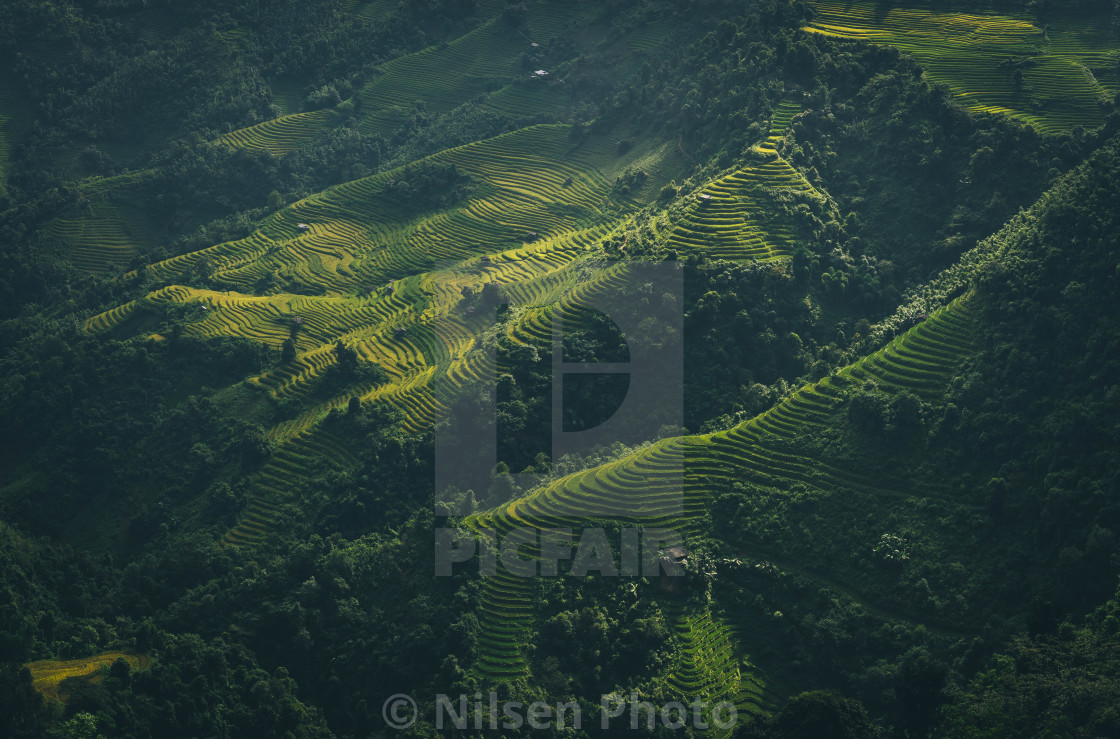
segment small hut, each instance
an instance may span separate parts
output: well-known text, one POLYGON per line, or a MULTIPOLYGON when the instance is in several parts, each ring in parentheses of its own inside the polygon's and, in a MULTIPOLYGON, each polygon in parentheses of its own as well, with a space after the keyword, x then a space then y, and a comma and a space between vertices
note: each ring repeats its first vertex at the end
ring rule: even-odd
POLYGON ((683 546, 670 547, 661 559, 662 569, 659 579, 659 587, 663 590, 670 592, 678 592, 685 583, 683 565, 687 562, 688 552, 683 546))
POLYGON ((297 225, 297 229, 301 231, 308 231, 310 227, 309 226, 308 224, 304 223, 298 223, 297 225))

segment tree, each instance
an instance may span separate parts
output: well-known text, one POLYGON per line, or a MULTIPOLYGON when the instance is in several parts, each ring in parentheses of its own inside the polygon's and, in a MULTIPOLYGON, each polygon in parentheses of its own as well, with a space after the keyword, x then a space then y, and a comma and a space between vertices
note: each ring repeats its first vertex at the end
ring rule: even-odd
POLYGON ((500 19, 501 23, 511 28, 520 28, 525 25, 528 19, 528 10, 524 2, 519 4, 507 6, 501 14, 500 19))
POLYGON ((122 687, 127 686, 130 681, 130 674, 131 668, 126 659, 118 658, 110 668, 110 677, 119 681, 122 687))
POLYGON ((49 715, 42 697, 32 686, 32 676, 27 668, 6 667, 0 670, 0 735, 7 737, 40 737, 44 735, 49 715))
POLYGON ((896 689, 903 711, 904 722, 911 736, 926 736, 938 709, 945 701, 944 686, 948 671, 946 666, 931 656, 924 647, 912 648, 905 656, 898 677, 899 681, 896 689))
POLYGON ((800 694, 789 701, 775 717, 750 722, 735 735, 755 739, 873 739, 881 734, 863 706, 857 701, 846 698, 832 691, 813 691, 800 694))
POLYGON ((79 712, 55 730, 54 736, 60 739, 104 739, 103 735, 99 733, 95 716, 87 712, 79 712))
POLYGON ((295 345, 291 338, 284 340, 281 350, 281 362, 286 364, 292 362, 296 357, 296 350, 295 345))
POLYGON ((922 429, 922 404, 920 399, 910 391, 904 390, 895 395, 889 402, 889 415, 891 424, 894 430, 900 434, 909 437, 922 429))
POLYGON ((883 431, 888 409, 888 396, 873 386, 859 389, 851 398, 848 409, 848 418, 854 428, 865 433, 879 433, 883 431))
POLYGON ((336 343, 333 349, 340 370, 344 377, 351 377, 356 373, 358 362, 358 357, 356 351, 346 346, 339 339, 336 343))

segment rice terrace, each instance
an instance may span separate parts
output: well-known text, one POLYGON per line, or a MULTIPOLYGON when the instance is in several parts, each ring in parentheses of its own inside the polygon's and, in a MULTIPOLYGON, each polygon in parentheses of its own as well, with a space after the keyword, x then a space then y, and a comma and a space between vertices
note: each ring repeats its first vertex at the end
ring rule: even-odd
POLYGON ((1120 6, 1105 0, 1005 0, 975 4, 846 0, 225 0, 12 0, 0 10, 0 299, 0 429, 0 737, 659 736, 785 738, 1120 736, 1120 352, 1120 206, 1120 6))
POLYGON ((127 665, 130 669, 145 669, 150 663, 149 659, 141 655, 133 655, 118 651, 109 651, 85 659, 65 660, 44 660, 26 665, 32 676, 32 683, 36 690, 51 699, 65 701, 69 694, 64 692, 64 682, 73 679, 86 679, 96 684, 103 677, 101 672, 120 661, 127 665))

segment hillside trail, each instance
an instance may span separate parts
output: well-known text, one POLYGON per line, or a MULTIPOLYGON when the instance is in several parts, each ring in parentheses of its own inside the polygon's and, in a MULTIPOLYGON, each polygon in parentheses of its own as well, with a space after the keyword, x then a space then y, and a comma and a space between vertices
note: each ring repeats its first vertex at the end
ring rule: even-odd
POLYGON ((690 153, 683 147, 683 134, 678 137, 677 146, 679 150, 690 162, 694 164, 698 164, 698 160, 690 153))

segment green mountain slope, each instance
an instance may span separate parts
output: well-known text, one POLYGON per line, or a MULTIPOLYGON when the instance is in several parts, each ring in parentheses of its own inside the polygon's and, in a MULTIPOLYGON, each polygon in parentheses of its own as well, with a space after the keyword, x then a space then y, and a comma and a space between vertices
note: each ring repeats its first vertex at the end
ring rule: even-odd
POLYGON ((1120 270, 1115 183, 1120 180, 1120 117, 1114 110, 1118 40, 1110 11, 1095 0, 964 7, 769 1, 351 0, 46 3, 14 0, 0 8, 0 59, 15 73, 0 92, 0 460, 0 736, 386 736, 397 731, 383 700, 407 694, 418 710, 405 735, 439 736, 437 695, 466 698, 470 733, 533 736, 530 726, 487 730, 488 699, 580 707, 584 728, 559 734, 599 736, 604 702, 647 704, 653 721, 702 702, 685 736, 946 736, 1115 734, 1120 441, 1120 270), (680 360, 684 379, 594 446, 559 454, 554 431, 596 428, 634 388, 641 336, 680 360), (555 572, 525 577, 508 558, 486 567, 487 543, 531 532, 514 551, 533 568, 570 543, 555 572), (633 573, 639 530, 660 530, 662 564, 679 564, 682 576, 633 573), (441 570, 446 529, 480 545, 477 557, 441 570), (451 423, 462 465, 446 464, 451 423))

